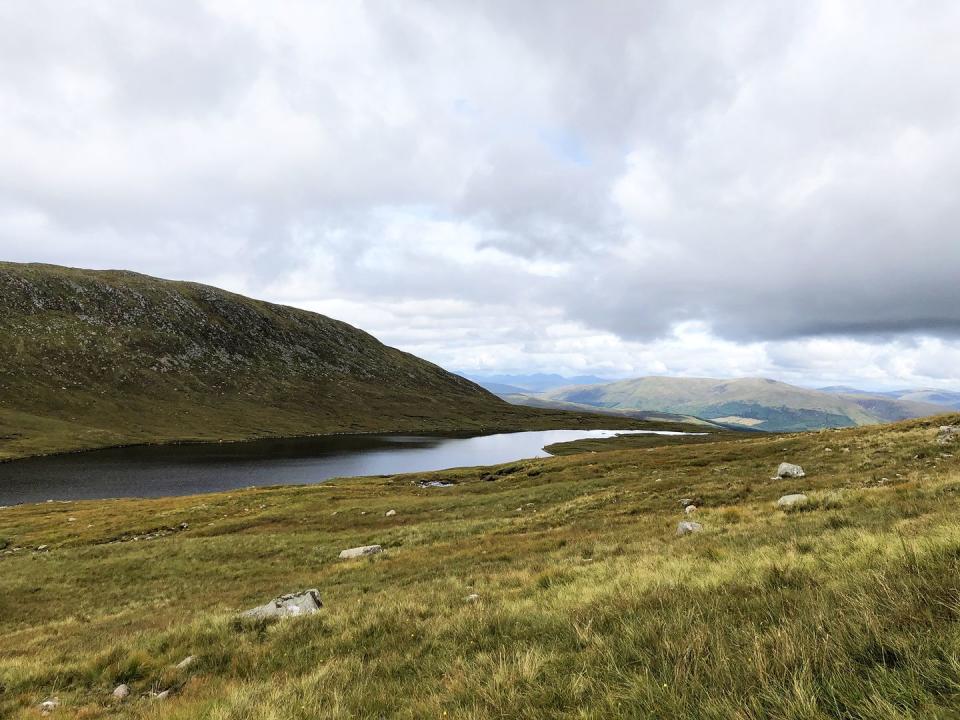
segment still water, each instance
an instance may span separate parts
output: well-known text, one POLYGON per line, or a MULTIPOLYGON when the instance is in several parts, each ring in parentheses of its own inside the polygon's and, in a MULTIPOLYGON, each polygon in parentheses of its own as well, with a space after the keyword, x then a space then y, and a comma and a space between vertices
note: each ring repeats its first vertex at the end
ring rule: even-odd
POLYGON ((633 432, 677 435, 682 433, 663 431, 554 430, 498 434, 463 438, 419 435, 344 435, 217 444, 194 444, 119 448, 27 459, 0 464, 0 505, 57 500, 176 496, 260 486, 317 483, 336 477, 394 474, 503 463, 519 459, 549 456, 542 448, 552 443, 606 437, 633 432))

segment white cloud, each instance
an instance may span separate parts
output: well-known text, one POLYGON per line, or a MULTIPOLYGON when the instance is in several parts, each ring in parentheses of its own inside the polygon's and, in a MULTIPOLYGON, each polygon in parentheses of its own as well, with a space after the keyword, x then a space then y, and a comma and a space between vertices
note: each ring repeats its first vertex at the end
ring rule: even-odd
POLYGON ((231 1, 132 4, 11 0, 0 7, 0 251, 4 259, 127 269, 221 284, 238 291, 329 312, 450 367, 724 375, 769 374, 800 382, 954 383, 960 312, 959 267, 960 96, 955 92, 960 10, 954 3, 789 2, 766 6, 739 0, 722 3, 518 3, 231 1))

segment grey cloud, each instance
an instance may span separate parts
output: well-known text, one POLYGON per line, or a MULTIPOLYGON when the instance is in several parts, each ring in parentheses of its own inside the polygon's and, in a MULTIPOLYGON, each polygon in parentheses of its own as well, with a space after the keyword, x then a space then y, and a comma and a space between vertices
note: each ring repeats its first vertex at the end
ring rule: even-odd
MULTIPOLYGON (((925 3, 907 10, 895 3, 577 3, 457 2, 351 3, 41 3, 13 0, 0 7, 0 251, 6 258, 128 268, 212 282, 235 277, 235 288, 295 302, 335 298, 370 303, 459 299, 478 308, 503 307, 504 327, 526 328, 520 317, 563 319, 640 342, 669 336, 678 322, 701 322, 737 342, 823 336, 955 336, 960 328, 958 186, 960 182, 959 10, 952 3, 925 3)), ((458 342, 504 341, 489 318, 473 331, 458 317, 458 342)), ((408 318, 412 338, 423 329, 408 318)))

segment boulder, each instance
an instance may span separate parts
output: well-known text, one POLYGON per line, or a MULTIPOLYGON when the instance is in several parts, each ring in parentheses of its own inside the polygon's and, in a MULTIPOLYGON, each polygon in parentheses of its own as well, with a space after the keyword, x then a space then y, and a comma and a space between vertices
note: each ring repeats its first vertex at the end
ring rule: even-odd
POLYGON ((676 534, 678 536, 684 536, 702 531, 703 527, 700 523, 686 521, 678 523, 676 534))
POLYGON ((396 515, 397 514, 396 510, 392 509, 388 510, 385 514, 386 517, 391 517, 396 515))
POLYGON ((805 472, 801 466, 784 462, 779 465, 776 476, 778 478, 800 478, 805 477, 805 472))
POLYGON ((798 493, 796 494, 790 494, 780 497, 777 502, 777 507, 783 509, 787 509, 803 507, 809 503, 809 498, 804 494, 798 493))
POLYGON ((115 688, 112 694, 114 699, 121 701, 125 700, 130 694, 130 690, 128 684, 121 684, 115 688))
POLYGON ((697 506, 692 504, 691 505, 687 505, 684 509, 684 514, 689 515, 695 513, 697 510, 697 506))
POLYGON ((263 605, 244 612, 243 616, 260 618, 277 617, 289 617, 317 613, 322 606, 322 602, 318 590, 314 589, 280 596, 263 605))
POLYGON ((942 426, 939 429, 937 439, 938 444, 945 445, 952 444, 960 440, 960 426, 954 425, 942 426))
POLYGON ((379 545, 370 545, 368 546, 363 546, 347 549, 340 552, 339 557, 341 559, 352 559, 377 554, 382 552, 382 547, 379 545))

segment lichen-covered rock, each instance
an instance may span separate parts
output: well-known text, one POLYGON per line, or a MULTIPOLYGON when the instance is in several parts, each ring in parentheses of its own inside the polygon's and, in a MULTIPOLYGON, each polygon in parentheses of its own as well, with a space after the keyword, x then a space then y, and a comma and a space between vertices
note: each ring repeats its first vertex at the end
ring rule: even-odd
POLYGON ((318 590, 314 589, 280 596, 263 605, 244 612, 242 616, 259 618, 278 617, 289 617, 317 613, 322 606, 322 602, 318 590))
POLYGON ((684 509, 684 514, 689 515, 694 514, 697 510, 697 506, 692 504, 691 505, 687 505, 684 509))
POLYGON ((346 549, 340 552, 339 557, 341 559, 352 559, 377 554, 383 551, 381 545, 369 545, 346 549))
POLYGON ((678 536, 684 536, 702 531, 703 527, 700 523, 688 521, 683 521, 678 524, 676 534, 678 536))
POLYGON ((115 688, 112 694, 114 699, 121 701, 125 700, 130 694, 130 690, 128 684, 121 684, 115 688))
POLYGON ((805 477, 805 472, 801 466, 794 464, 784 462, 779 465, 776 476, 778 478, 800 478, 805 477))

